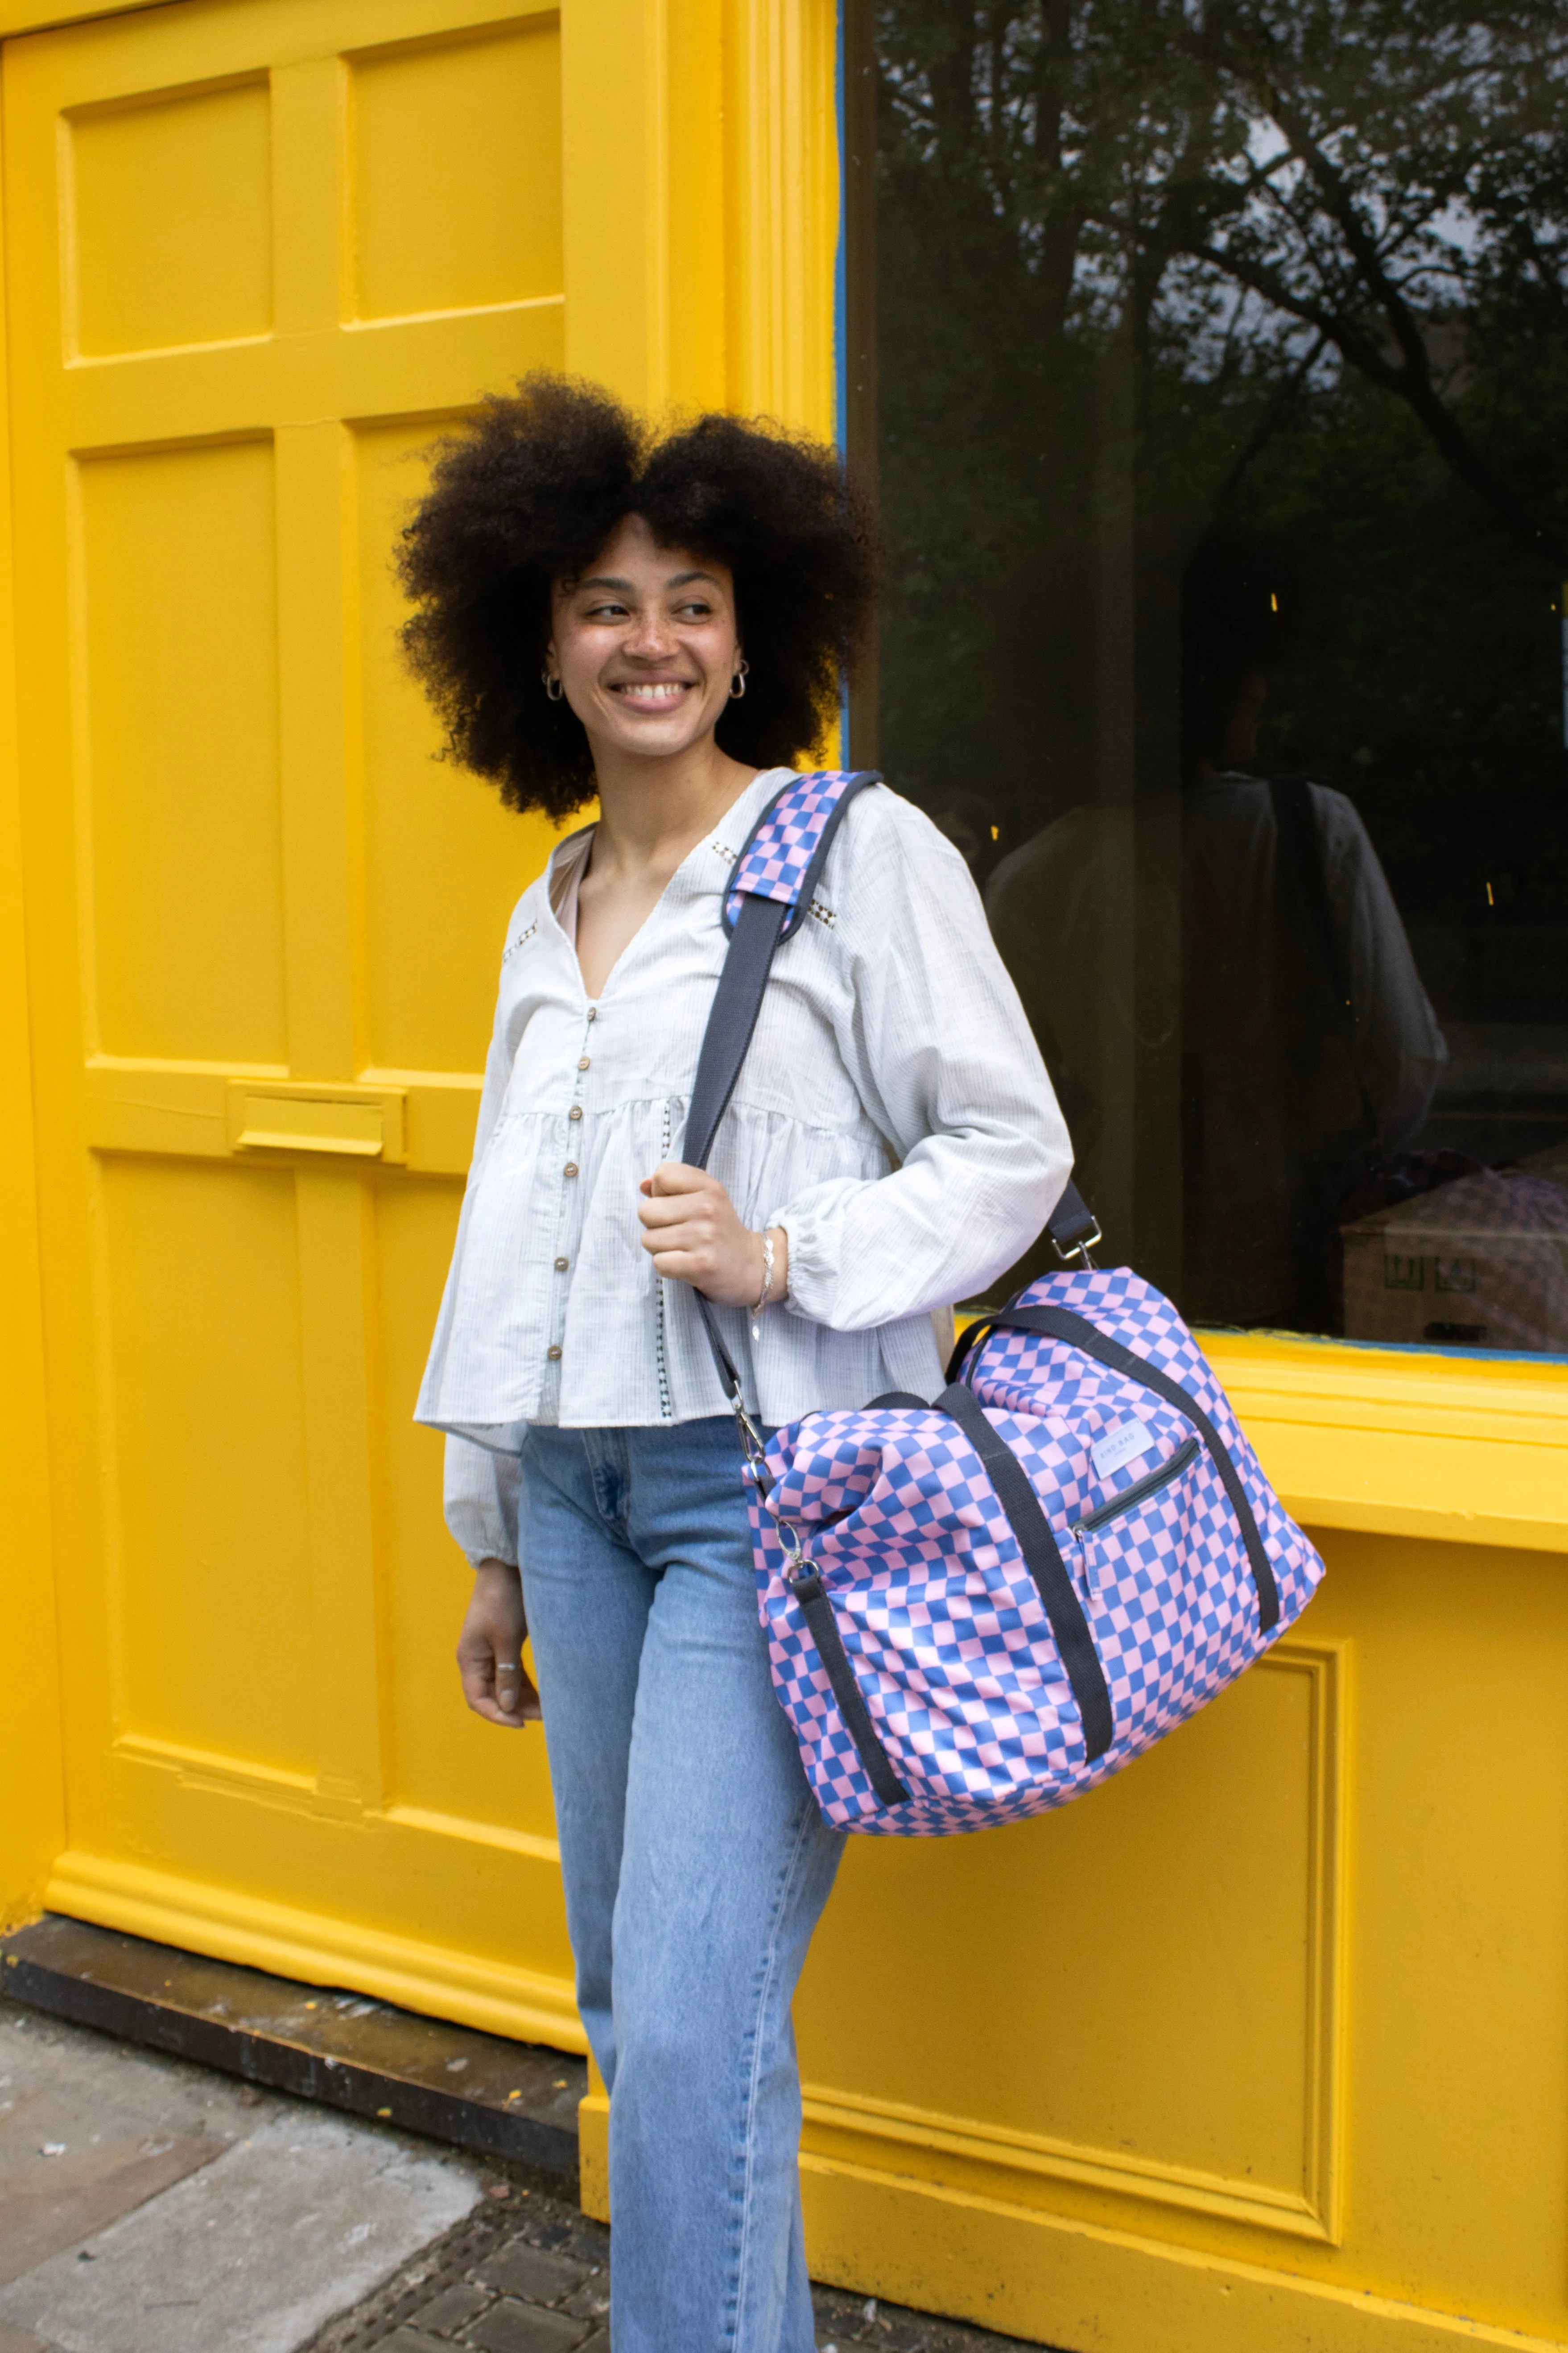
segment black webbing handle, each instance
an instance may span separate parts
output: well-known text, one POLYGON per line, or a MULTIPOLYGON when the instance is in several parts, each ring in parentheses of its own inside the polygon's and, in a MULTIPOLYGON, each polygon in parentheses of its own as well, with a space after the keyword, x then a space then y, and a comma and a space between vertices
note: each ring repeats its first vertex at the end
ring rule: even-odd
POLYGON ((954 1382, 934 1400, 933 1409, 950 1416, 970 1440, 984 1464, 1045 1608, 1081 1718, 1089 1762, 1094 1761, 1110 1746, 1114 1732, 1113 1714, 1107 1683, 1080 1601, 1047 1519, 1026 1473, 966 1385, 954 1382))
POLYGON ((994 1328, 1015 1329, 1063 1341, 1154 1393, 1184 1417, 1202 1437, 1236 1513, 1258 1595, 1260 1631, 1270 1632, 1279 1621, 1280 1606, 1277 1583, 1246 1489, 1226 1446, 1206 1413, 1181 1383, 1104 1333, 1084 1316, 1062 1306, 1037 1304, 1010 1307, 981 1319, 966 1332, 947 1369, 953 1382, 975 1345, 994 1328))
POLYGON ((841 1716, 874 1791, 882 1804, 889 1806, 910 1801, 910 1792, 899 1778, 877 1734, 845 1649, 831 1603, 819 1576, 813 1571, 790 1581, 789 1588, 799 1607, 827 1676, 841 1716))

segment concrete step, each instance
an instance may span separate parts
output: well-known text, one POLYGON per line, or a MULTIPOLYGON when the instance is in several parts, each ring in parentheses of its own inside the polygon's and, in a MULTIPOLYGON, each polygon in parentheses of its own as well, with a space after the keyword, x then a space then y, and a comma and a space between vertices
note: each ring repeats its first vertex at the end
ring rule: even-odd
POLYGON ((587 2081, 584 2060, 414 2013, 347 1991, 310 1986, 55 1915, 0 1938, 0 1997, 263 2084, 481 2154, 513 2160, 566 2179, 577 2167, 576 2110, 587 2081))

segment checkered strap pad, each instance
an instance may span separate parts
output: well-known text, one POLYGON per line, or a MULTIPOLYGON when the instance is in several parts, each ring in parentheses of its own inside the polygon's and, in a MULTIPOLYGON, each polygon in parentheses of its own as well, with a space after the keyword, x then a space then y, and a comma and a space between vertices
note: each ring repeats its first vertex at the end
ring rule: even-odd
POLYGON ((747 895, 784 904, 794 911, 781 935, 789 936, 805 910, 840 812, 858 789, 880 780, 877 772, 822 771, 795 776, 765 807, 733 867, 723 909, 726 930, 733 930, 747 895))

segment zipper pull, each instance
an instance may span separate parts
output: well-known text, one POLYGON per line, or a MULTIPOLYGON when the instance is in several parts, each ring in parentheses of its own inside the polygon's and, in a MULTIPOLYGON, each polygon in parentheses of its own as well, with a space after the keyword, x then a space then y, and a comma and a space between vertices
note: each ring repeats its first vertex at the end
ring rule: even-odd
POLYGON ((1072 1532, 1078 1546, 1079 1556, 1079 1583, 1086 1599, 1097 1596, 1099 1592, 1099 1579, 1093 1568, 1085 1529, 1081 1523, 1075 1525, 1072 1532))

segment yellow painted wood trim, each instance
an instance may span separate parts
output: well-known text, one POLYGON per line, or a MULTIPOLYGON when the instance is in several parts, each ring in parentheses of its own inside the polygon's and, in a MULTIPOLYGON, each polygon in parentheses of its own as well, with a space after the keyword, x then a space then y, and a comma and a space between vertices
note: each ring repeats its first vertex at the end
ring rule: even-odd
POLYGON ((230 1082, 227 1092, 228 1138, 231 1150, 239 1153, 281 1150, 379 1159, 391 1165, 404 1160, 404 1097, 401 1090, 245 1080, 230 1082))
POLYGON ((590 2060, 590 2090, 579 2105, 578 2118, 580 2201, 584 2212, 607 2224, 611 2221, 608 2170, 608 2137, 609 2101, 597 2070, 590 2060))
POLYGON ((804 2085, 805 2150, 827 2164, 850 2163, 973 2190, 1010 2173, 1036 2183, 1054 2180, 1326 2243, 1329 2238, 1320 2211, 1307 2198, 1188 2168, 1129 2158, 1119 2162, 1110 2153, 886 2101, 804 2085))
POLYGON ((834 280, 840 201, 836 98, 837 15, 834 0, 565 0, 561 13, 565 187, 566 364, 643 409, 715 407, 769 417, 827 440, 835 434, 834 280), (720 265, 694 272, 689 265, 690 223, 707 225, 706 254, 720 265), (631 213, 622 194, 629 180, 647 193, 631 213))
POLYGON ((61 6, 57 0, 8 0, 6 5, 0 5, 0 37, 81 23, 159 5, 159 0, 103 0, 103 5, 94 5, 94 0, 84 0, 84 5, 61 6))
MULTIPOLYGON (((89 23, 109 17, 138 13, 150 7, 166 5, 166 0, 77 0, 77 5, 62 5, 62 0, 0 0, 0 38, 89 23)), ((499 7, 494 11, 494 21, 503 21, 506 13, 499 7)), ((515 13, 522 18, 531 12, 524 5, 515 13)))
MULTIPOLYGON (((0 456, 0 1129, 5 1139, 0 1164, 0 1488, 5 1498, 5 1546, 0 1556, 0 1657, 11 1662, 0 1723, 0 1926, 13 1926, 37 1912, 47 1871, 66 1835, 53 1531, 50 1508, 33 1102, 33 1080, 24 903, 20 778, 17 745, 9 461, 0 456)), ((9 452, 8 383, 0 340, 0 448, 9 452)), ((4 288, 0 285, 0 339, 4 334, 4 288)))
POLYGON ((516 1829, 496 1822, 482 1822, 422 1807, 395 1804, 387 1807, 380 1818, 387 1823, 425 1836, 459 1840, 465 1848, 489 1849, 560 1869, 560 1842, 555 1837, 516 1829))
POLYGON ((225 1795, 238 1795, 258 1803, 290 1805, 304 1812, 317 1810, 318 1775, 248 1760, 146 1734, 125 1734, 112 1744, 117 1759, 178 1772, 189 1782, 225 1795))
POLYGON ((100 1056, 84 1068, 85 1141, 90 1149, 207 1157, 271 1155, 280 1152, 369 1159, 428 1174, 467 1175, 483 1080, 479 1073, 370 1071, 342 1082, 296 1082, 284 1071, 100 1056))
POLYGON ((801 2158, 808 2263, 815 2279, 969 2320, 1034 2342, 1093 2348, 1098 2353, 1453 2353, 1464 2342, 1526 2353, 1561 2353, 1563 2337, 1517 2330, 1341 2284, 1230 2259, 1134 2233, 806 2153, 801 2158))
POLYGON ((61 1855, 43 1894, 46 1907, 119 1930, 314 1984, 348 1987, 422 2013, 446 2018, 503 2036, 581 2052, 585 2042, 570 1982, 328 1915, 281 1905, 137 1863, 72 1851, 61 1855))
POLYGON ((1519 1358, 1450 1357, 1281 1335, 1204 1334, 1203 1344, 1268 1475, 1295 1517, 1310 1525, 1561 1552, 1568 1549, 1568 1380, 1561 1365, 1519 1358))
POLYGON ((732 222, 729 403, 741 413, 762 413, 829 440, 836 430, 835 280, 840 204, 840 172, 837 115, 837 12, 833 0, 729 0, 726 8, 726 141, 732 222))

